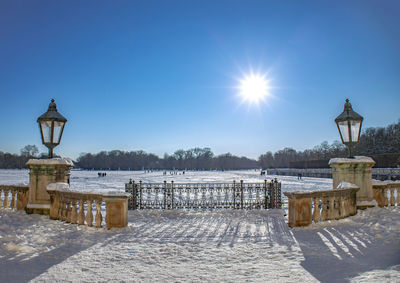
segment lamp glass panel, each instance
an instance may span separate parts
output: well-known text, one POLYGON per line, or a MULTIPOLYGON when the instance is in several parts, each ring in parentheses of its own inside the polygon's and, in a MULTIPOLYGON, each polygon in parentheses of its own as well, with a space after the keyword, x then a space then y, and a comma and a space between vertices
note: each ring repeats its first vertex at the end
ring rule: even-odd
POLYGON ((348 122, 346 121, 342 121, 344 122, 338 122, 339 129, 343 140, 343 142, 349 142, 350 140, 348 128, 348 122))
POLYGON ((361 123, 360 121, 356 121, 352 120, 354 121, 350 121, 352 141, 354 142, 358 142, 359 136, 359 134, 361 123))
POLYGON ((55 121, 54 123, 54 127, 53 142, 54 143, 58 144, 60 142, 61 134, 62 129, 64 125, 64 122, 59 122, 55 121))
POLYGON ((50 143, 51 141, 51 126, 52 122, 50 121, 41 121, 41 126, 43 138, 45 143, 50 143))

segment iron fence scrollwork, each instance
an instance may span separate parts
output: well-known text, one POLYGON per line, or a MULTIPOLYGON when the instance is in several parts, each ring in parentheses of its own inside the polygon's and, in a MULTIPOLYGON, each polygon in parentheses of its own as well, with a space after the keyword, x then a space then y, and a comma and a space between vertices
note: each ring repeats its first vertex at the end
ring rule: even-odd
POLYGON ((258 209, 281 208, 281 183, 276 180, 267 181, 256 183, 235 182, 229 183, 177 183, 164 181, 163 183, 143 183, 142 181, 136 182, 131 179, 125 186, 125 191, 130 193, 131 197, 128 202, 128 207, 130 210, 141 209, 192 209, 196 210, 231 209, 258 209))

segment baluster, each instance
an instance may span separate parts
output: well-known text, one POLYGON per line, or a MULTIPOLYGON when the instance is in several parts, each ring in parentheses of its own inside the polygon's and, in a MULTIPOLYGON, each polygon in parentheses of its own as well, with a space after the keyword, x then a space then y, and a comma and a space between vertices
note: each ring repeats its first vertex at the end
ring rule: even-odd
POLYGON ((9 189, 5 189, 4 192, 4 208, 7 209, 8 209, 9 203, 9 189))
POLYGON ((328 219, 328 210, 327 205, 328 207, 328 202, 327 197, 322 197, 322 207, 321 216, 321 220, 324 221, 328 219))
POLYGON ((390 190, 390 206, 394 206, 395 204, 395 199, 394 194, 395 188, 391 187, 390 190))
POLYGON ((63 221, 67 222, 68 217, 69 201, 68 199, 65 199, 64 204, 63 217, 63 221))
POLYGON ((63 206, 63 211, 62 220, 65 221, 67 220, 68 209, 67 204, 68 200, 66 199, 64 199, 63 206))
POLYGON ((384 206, 388 206, 389 204, 389 200, 387 195, 388 193, 388 191, 387 187, 385 187, 384 192, 384 206))
POLYGON ((320 220, 320 216, 321 218, 319 204, 320 199, 316 197, 314 197, 313 200, 314 207, 313 212, 313 218, 315 223, 318 223, 320 220))
POLYGON ((11 203, 11 209, 13 210, 16 206, 16 191, 14 188, 11 192, 12 196, 11 203))
POLYGON ((59 201, 58 216, 58 220, 63 220, 63 216, 64 202, 64 197, 63 199, 62 195, 59 196, 59 201))
POLYGON ((93 221, 92 206, 93 200, 87 200, 87 209, 86 220, 87 224, 89 227, 93 226, 93 221))
MULTIPOLYGON (((399 196, 400 192, 400 188, 397 188, 397 206, 400 206, 400 194, 399 196)), ((1 208, 1 203, 0 206, 1 208)))
POLYGON ((77 200, 73 199, 72 202, 72 206, 71 219, 71 223, 73 224, 77 224, 78 222, 77 204, 77 200))
POLYGON ((72 212, 71 201, 69 198, 66 203, 66 220, 64 220, 68 223, 71 223, 71 217, 72 213, 70 212, 72 212))
POLYGON ((101 228, 102 226, 102 221, 101 206, 102 200, 97 200, 95 201, 96 207, 96 214, 95 218, 96 226, 97 228, 101 228))
POLYGON ((79 206, 78 223, 80 225, 84 225, 85 218, 84 209, 84 201, 85 200, 81 199, 79 201, 79 206))

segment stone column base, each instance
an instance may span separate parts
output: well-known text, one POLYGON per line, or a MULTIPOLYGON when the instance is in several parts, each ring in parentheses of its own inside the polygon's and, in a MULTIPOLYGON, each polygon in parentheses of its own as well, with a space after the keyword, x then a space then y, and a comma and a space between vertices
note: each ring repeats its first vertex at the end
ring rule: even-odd
POLYGON ((50 215, 50 205, 48 204, 28 204, 25 209, 26 213, 31 214, 37 214, 46 215, 50 215))
POLYGON ((51 159, 31 159, 25 164, 30 170, 30 178, 29 189, 28 204, 25 209, 28 214, 42 214, 49 215, 50 211, 50 196, 46 189, 48 184, 58 182, 62 182, 69 183, 70 175, 70 168, 74 165, 69 159, 57 158, 51 159))
POLYGON ((364 209, 375 207, 375 205, 368 205, 360 204, 362 205, 357 204, 357 210, 366 210, 364 209))
POLYGON ((370 201, 357 201, 357 209, 362 210, 366 210, 364 209, 371 208, 379 205, 378 204, 375 200, 374 200, 370 201))

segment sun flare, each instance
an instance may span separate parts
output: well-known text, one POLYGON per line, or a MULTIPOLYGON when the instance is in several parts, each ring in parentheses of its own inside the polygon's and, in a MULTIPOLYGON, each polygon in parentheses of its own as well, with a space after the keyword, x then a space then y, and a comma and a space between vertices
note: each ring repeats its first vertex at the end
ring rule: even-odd
POLYGON ((262 101, 264 101, 268 94, 269 89, 268 80, 266 80, 265 76, 256 74, 252 74, 245 77, 244 79, 240 80, 240 85, 239 87, 240 91, 240 95, 244 101, 251 103, 258 104, 262 101))

